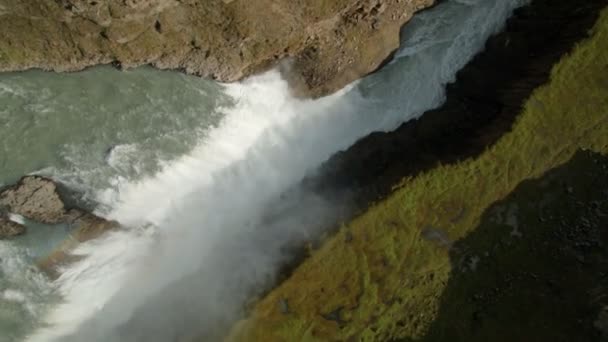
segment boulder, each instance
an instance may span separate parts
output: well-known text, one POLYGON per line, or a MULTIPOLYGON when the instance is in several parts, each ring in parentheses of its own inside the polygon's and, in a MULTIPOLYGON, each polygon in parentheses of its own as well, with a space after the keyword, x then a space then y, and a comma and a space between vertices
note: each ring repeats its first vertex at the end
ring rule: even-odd
POLYGON ((39 176, 25 176, 15 185, 0 192, 0 206, 4 207, 9 211, 23 216, 38 222, 48 224, 56 224, 62 222, 65 218, 65 206, 58 193, 56 184, 52 180, 39 176))
POLYGON ((109 221, 95 215, 80 208, 67 208, 64 201, 59 193, 57 184, 51 179, 39 176, 25 176, 16 184, 0 191, 0 239, 12 237, 25 233, 26 227, 9 219, 9 213, 18 214, 31 220, 46 224, 67 224, 71 226, 71 232, 69 237, 52 253, 38 262, 39 267, 52 277, 58 276, 57 267, 71 261, 74 257, 70 255, 70 251, 80 243, 99 237, 104 233, 120 226, 117 222, 109 221))

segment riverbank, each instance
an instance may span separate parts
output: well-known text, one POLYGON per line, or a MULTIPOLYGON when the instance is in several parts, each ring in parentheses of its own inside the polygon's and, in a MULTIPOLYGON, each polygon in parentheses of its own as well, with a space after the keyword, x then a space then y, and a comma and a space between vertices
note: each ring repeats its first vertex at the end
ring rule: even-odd
MULTIPOLYGON (((456 123, 448 120, 443 132, 457 132, 447 136, 458 137, 459 130, 471 137, 464 145, 465 153, 449 153, 451 148, 459 148, 457 138, 419 159, 429 168, 413 168, 414 176, 381 162, 387 155, 398 156, 403 168, 416 163, 407 158, 412 155, 402 150, 401 141, 416 144, 426 141, 387 135, 377 134, 366 139, 386 142, 363 159, 354 171, 380 165, 380 171, 361 174, 388 175, 383 191, 389 192, 391 179, 405 178, 391 195, 377 203, 342 229, 293 272, 291 276, 257 304, 249 320, 238 324, 239 339, 272 341, 291 340, 383 340, 401 338, 421 339, 438 316, 440 299, 454 271, 450 255, 456 243, 476 230, 484 213, 495 202, 505 198, 524 180, 540 177, 549 170, 565 163, 581 148, 608 154, 608 115, 606 111, 608 86, 604 80, 608 63, 608 11, 604 11, 594 30, 591 38, 582 43, 552 69, 550 82, 534 91, 520 112, 517 99, 523 102, 534 88, 545 80, 552 66, 575 42, 586 34, 585 24, 591 24, 605 2, 599 1, 582 6, 562 2, 534 1, 530 7, 522 10, 511 20, 506 32, 491 41, 486 52, 461 73, 472 82, 480 80, 472 76, 482 71, 474 67, 488 62, 481 57, 493 49, 519 42, 527 32, 512 29, 526 27, 532 31, 539 25, 544 28, 534 40, 527 42, 520 57, 520 77, 510 78, 514 71, 492 73, 504 81, 505 88, 481 84, 480 88, 498 92, 498 96, 476 97, 458 92, 458 82, 451 89, 453 100, 448 99, 446 113, 459 113, 458 109, 467 109, 456 123), (493 113, 482 126, 472 125, 468 118, 475 113, 493 113), (452 159, 439 159, 441 155, 457 155, 452 159), (544 20, 532 17, 547 14, 544 20), (380 152, 380 160, 370 157, 380 152), (559 21, 553 14, 564 15, 559 21)), ((372 200, 379 191, 373 191, 379 179, 370 177, 364 202, 372 200)), ((411 124, 409 130, 416 133, 439 128, 428 118, 428 125, 411 124)), ((507 64, 518 59, 507 53, 497 60, 507 64)), ((438 134, 433 138, 442 142, 443 137, 438 134)))
POLYGON ((267 0, 251 2, 238 0, 210 1, 191 0, 115 1, 50 0, 22 1, 0 0, 0 71, 14 71, 36 68, 57 71, 75 71, 99 64, 112 64, 123 69, 148 64, 161 69, 174 69, 224 82, 233 82, 281 64, 287 77, 299 95, 316 97, 329 94, 375 70, 398 48, 400 29, 418 11, 434 4, 434 0, 383 0, 285 1, 267 0))

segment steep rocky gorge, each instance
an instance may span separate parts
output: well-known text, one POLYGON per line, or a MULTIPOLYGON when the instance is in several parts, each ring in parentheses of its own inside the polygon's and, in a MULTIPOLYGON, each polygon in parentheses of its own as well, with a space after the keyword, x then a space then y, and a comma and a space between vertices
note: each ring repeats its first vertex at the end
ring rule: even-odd
MULTIPOLYGON (((329 192, 341 191, 341 187, 357 190, 355 202, 364 210, 379 197, 383 198, 393 191, 393 186, 405 176, 416 177, 422 172, 436 168, 438 163, 458 163, 467 158, 476 157, 509 131, 524 102, 533 90, 548 80, 551 67, 578 41, 582 39, 596 19, 598 10, 606 4, 604 0, 590 1, 586 6, 569 4, 565 1, 534 0, 532 6, 517 12, 504 32, 489 41, 486 53, 482 54, 458 76, 457 83, 449 86, 447 105, 426 114, 419 120, 405 124, 395 132, 373 134, 334 158, 327 164, 324 173, 311 181, 314 188, 327 188, 329 192), (561 29, 553 29, 558 23, 561 29), (336 186, 329 190, 328 184, 336 186)), ((50 257, 40 264, 49 271, 57 262, 66 261, 65 251, 78 242, 91 238, 117 225, 75 208, 71 209, 55 183, 42 177, 25 177, 17 185, 0 191, 0 239, 5 230, 7 236, 22 233, 24 228, 10 219, 8 213, 18 214, 40 222, 69 224, 77 228, 69 241, 50 257)), ((42 67, 57 70, 76 70, 92 64, 113 62, 118 66, 130 67, 147 62, 162 68, 182 68, 188 72, 222 79, 234 74, 235 79, 275 63, 274 55, 268 62, 262 58, 250 61, 244 69, 230 69, 230 60, 215 63, 228 63, 214 69, 208 64, 190 59, 192 50, 178 59, 178 49, 168 54, 162 52, 158 55, 136 55, 142 51, 128 46, 140 36, 121 43, 112 42, 110 36, 113 21, 98 33, 106 54, 92 55, 68 62, 62 58, 75 50, 52 50, 59 55, 55 61, 43 55, 36 57, 40 63, 53 62, 57 65, 14 65, 8 68, 42 67), (203 72, 190 69, 184 63, 202 68, 203 72), (119 60, 116 56, 117 51, 124 54, 119 60)), ((332 91, 331 82, 357 76, 351 69, 343 74, 323 72, 319 69, 326 66, 333 72, 338 62, 329 54, 324 65, 316 59, 304 59, 297 53, 289 53, 277 59, 287 56, 294 57, 292 67, 299 72, 288 75, 300 75, 305 82, 300 84, 293 78, 292 85, 302 84, 306 94, 319 95, 332 91), (328 78, 315 86, 311 75, 328 78), (312 73, 308 74, 298 67, 298 61, 309 67, 312 73)), ((261 302, 270 312, 281 320, 292 317, 298 310, 297 303, 289 297, 271 294, 261 302)), ((111 7, 110 3, 93 1, 80 4, 72 1, 61 3, 65 11, 93 16, 98 20, 103 20, 104 11, 85 14, 82 9, 101 5, 111 7)), ((322 311, 318 319, 325 325, 344 329, 343 312, 337 311, 322 311)), ((142 35, 164 35, 167 31, 166 22, 159 13, 142 35)), ((208 2, 224 9, 238 2, 242 7, 255 5, 234 1, 208 2)), ((141 6, 151 10, 151 3, 125 1, 117 6, 141 6)), ((156 48, 163 49, 174 43, 172 38, 161 38, 156 48)), ((345 245, 356 245, 358 236, 350 234, 345 245)), ((8 12, 0 7, 0 27, 8 12)), ((313 285, 301 292, 315 291, 313 285)), ((273 16, 268 25, 273 25, 277 20, 273 16)), ((12 8, 31 6, 20 3, 12 8)), ((3 46, 7 40, 1 39, 0 53, 3 46)), ((456 213, 456 217, 464 216, 465 211, 456 213)), ((161 6, 155 9, 162 12, 167 9, 161 6)), ((231 54, 232 47, 221 53, 231 54)), ((35 55, 37 50, 23 50, 35 55)), ((378 24, 371 23, 374 30, 379 28, 378 24)), ((4 61, 0 55, 0 67, 4 66, 4 61)), ((58 44, 73 44, 57 40, 58 44)), ((66 25, 61 30, 72 30, 66 25)), ((0 36, 9 31, 2 29, 0 36)), ((320 53, 313 58, 322 58, 320 53)))
POLYGON ((11 71, 35 68, 57 71, 75 71, 94 65, 111 63, 118 67, 131 68, 148 63, 160 69, 176 69, 225 82, 234 81, 276 65, 280 61, 287 77, 299 95, 321 96, 332 92, 378 68, 399 45, 400 28, 417 11, 432 5, 435 0, 316 0, 312 1, 272 0, 247 1, 243 0, 38 0, 31 1, 0 0, 0 71, 11 71))
MULTIPOLYGON (((361 201, 362 215, 345 220, 339 232, 306 255, 306 260, 288 274, 282 283, 256 303, 248 318, 235 326, 235 340, 327 340, 424 341, 605 340, 605 287, 598 278, 605 279, 605 223, 594 221, 604 216, 590 196, 606 197, 601 155, 594 156, 589 164, 574 153, 580 148, 606 153, 606 107, 591 100, 595 96, 605 103, 606 84, 601 82, 608 60, 605 51, 608 13, 605 9, 598 22, 598 12, 607 5, 604 0, 590 1, 583 5, 566 1, 535 0, 511 17, 504 32, 489 40, 484 51, 459 73, 456 82, 448 87, 447 103, 391 133, 373 133, 330 161, 325 177, 347 183, 344 187, 357 189, 356 200, 361 201), (504 222, 493 219, 489 205, 505 198, 521 200, 513 208, 526 208, 525 215, 508 213, 504 222), (570 173, 567 178, 554 183, 544 180, 528 181, 546 173, 548 179, 559 173, 570 173), (571 184, 584 178, 589 181, 584 190, 593 195, 571 196, 582 188, 571 184), (572 245, 587 248, 590 258, 572 253, 572 245), (490 260, 484 272, 474 273, 479 261, 490 260), (552 213, 545 217, 548 198, 553 194, 552 213), (569 171, 548 171, 567 162, 569 171), (556 313, 567 306, 569 318, 556 313), (520 190, 536 183, 536 189, 520 190), (555 236, 550 248, 547 236, 555 236), (601 275, 587 282, 581 279, 601 275), (479 254, 471 254, 473 244, 479 254), (495 253, 502 247, 508 253, 495 253)), ((327 191, 328 181, 317 188, 327 191)))

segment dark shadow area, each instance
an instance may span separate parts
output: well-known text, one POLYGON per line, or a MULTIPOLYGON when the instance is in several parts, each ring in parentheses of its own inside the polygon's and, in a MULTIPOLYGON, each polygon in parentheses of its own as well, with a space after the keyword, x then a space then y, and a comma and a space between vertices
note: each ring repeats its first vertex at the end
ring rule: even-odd
POLYGON ((608 341, 608 157, 589 152, 578 152, 567 164, 550 171, 540 179, 522 182, 506 199, 495 204, 485 212, 478 227, 467 237, 455 243, 450 253, 453 271, 440 300, 438 315, 429 328, 425 337, 417 341, 511 342, 516 341, 585 341, 608 341))
POLYGON ((396 184, 405 177, 414 176, 439 164, 454 163, 464 159, 476 156, 510 130, 524 103, 534 89, 547 82, 553 65, 579 41, 586 37, 597 19, 600 10, 608 4, 606 0, 573 1, 569 0, 533 0, 530 5, 518 9, 508 22, 504 31, 490 38, 484 51, 458 73, 456 82, 447 86, 447 102, 439 108, 425 113, 421 118, 405 123, 393 132, 372 134, 362 139, 347 150, 337 154, 325 163, 318 175, 308 178, 305 183, 318 193, 329 198, 336 196, 352 200, 357 213, 365 209, 371 203, 388 195, 396 184))

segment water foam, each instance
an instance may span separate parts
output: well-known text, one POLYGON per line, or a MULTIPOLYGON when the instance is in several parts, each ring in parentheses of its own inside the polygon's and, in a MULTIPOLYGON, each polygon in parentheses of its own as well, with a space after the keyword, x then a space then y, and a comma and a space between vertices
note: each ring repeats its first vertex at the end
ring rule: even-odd
POLYGON ((264 209, 287 189, 317 167, 332 154, 347 147, 359 138, 373 131, 392 129, 401 122, 420 115, 443 102, 445 84, 453 79, 455 74, 482 46, 487 36, 500 27, 513 9, 524 1, 481 0, 462 2, 447 2, 419 16, 420 23, 439 23, 429 32, 420 25, 405 36, 404 48, 391 66, 350 89, 316 101, 304 101, 291 98, 286 85, 276 71, 252 78, 240 84, 226 86, 226 92, 236 100, 235 106, 224 109, 225 119, 191 153, 168 165, 155 176, 101 194, 100 198, 115 207, 107 216, 135 228, 110 234, 104 238, 81 245, 75 253, 86 257, 65 269, 57 283, 65 301, 47 317, 48 329, 41 329, 31 336, 29 341, 47 341, 55 339, 69 341, 165 341, 189 336, 231 321, 253 290, 272 281, 276 268, 286 257, 282 247, 293 241, 300 241, 316 233, 313 225, 303 219, 331 214, 331 205, 309 194, 303 194, 298 219, 290 217, 294 212, 283 213, 283 218, 269 224, 263 217, 264 209))
POLYGON ((13 213, 9 213, 9 220, 10 220, 16 223, 23 225, 25 224, 25 218, 21 215, 13 213))
POLYGON ((52 291, 53 287, 30 263, 32 258, 26 249, 14 245, 7 241, 0 241, 0 300, 2 304, 0 308, 0 332, 0 341, 11 341, 34 329, 39 316, 41 316, 53 301, 52 291))

